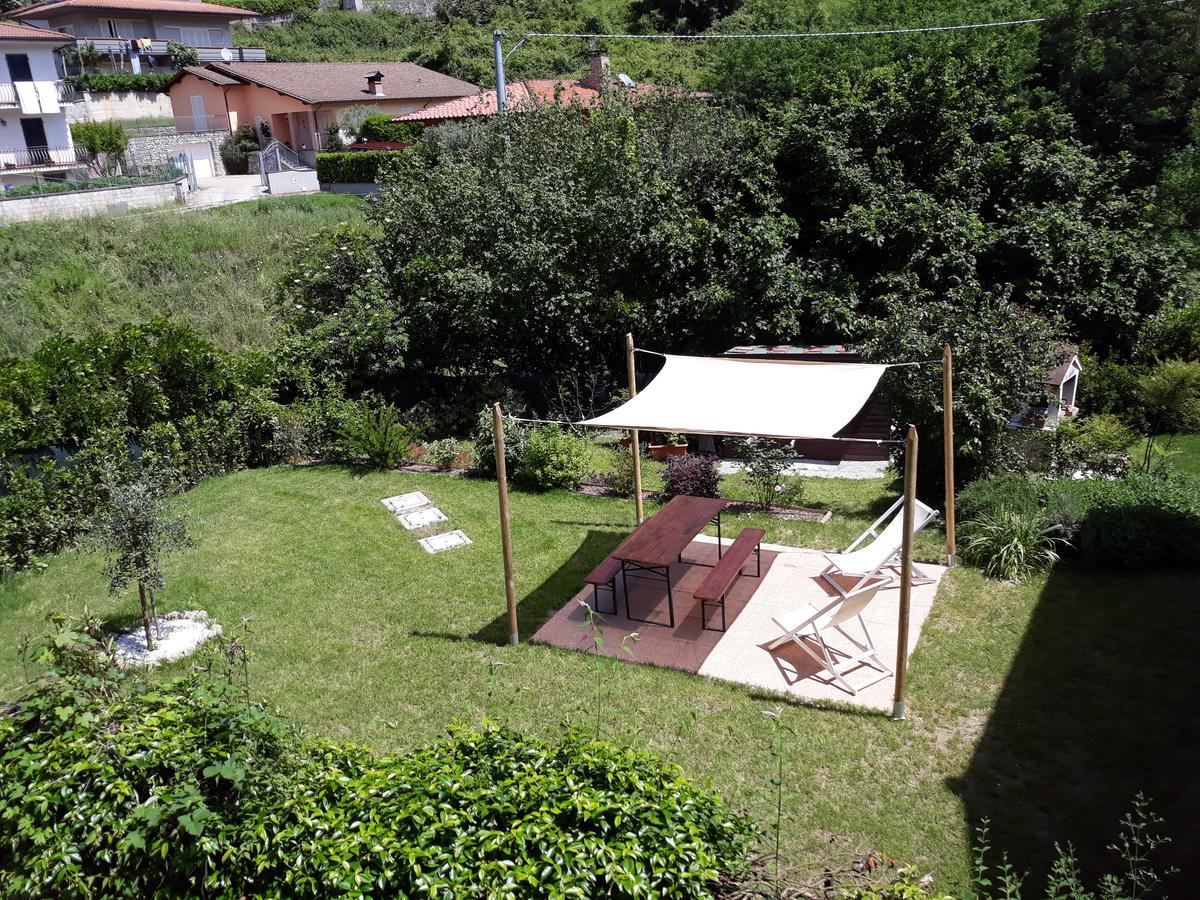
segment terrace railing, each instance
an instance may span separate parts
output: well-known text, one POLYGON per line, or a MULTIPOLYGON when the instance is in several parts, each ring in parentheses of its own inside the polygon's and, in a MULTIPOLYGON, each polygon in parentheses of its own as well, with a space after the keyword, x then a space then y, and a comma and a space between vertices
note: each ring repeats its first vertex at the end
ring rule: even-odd
POLYGON ((65 166, 73 166, 88 163, 85 151, 79 147, 56 147, 44 146, 20 149, 0 150, 0 170, 9 170, 65 166))
POLYGON ((229 115, 223 114, 208 114, 201 116, 175 116, 175 130, 180 133, 193 133, 211 131, 231 131, 229 115))

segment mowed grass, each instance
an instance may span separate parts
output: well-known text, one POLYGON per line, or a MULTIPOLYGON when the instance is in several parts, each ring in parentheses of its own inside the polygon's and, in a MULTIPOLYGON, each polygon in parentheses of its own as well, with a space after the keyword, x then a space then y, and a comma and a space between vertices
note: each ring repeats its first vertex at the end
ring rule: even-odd
MULTIPOLYGON (((1067 572, 1016 587, 988 582, 961 568, 947 576, 911 664, 909 722, 901 724, 847 707, 815 708, 742 687, 648 666, 608 664, 599 672, 609 691, 598 728, 607 738, 634 743, 670 758, 764 824, 773 820, 771 726, 762 711, 780 705, 795 737, 788 740, 783 849, 790 864, 846 863, 854 851, 876 848, 935 873, 942 888, 962 887, 969 874, 969 828, 986 815, 999 838, 1014 841, 1019 866, 1042 866, 1057 839, 1100 849, 1135 790, 1151 793, 1174 830, 1196 828, 1184 805, 1192 788, 1171 792, 1197 741, 1195 704, 1186 698, 1199 625, 1185 600, 1196 596, 1196 580, 1168 575, 1135 579, 1067 572), (1172 647, 1155 655, 1152 680, 1120 677, 1129 652, 1149 652, 1158 640, 1172 647)), ((278 468, 214 478, 187 495, 197 546, 171 558, 160 609, 205 609, 234 632, 249 615, 252 690, 312 731, 392 751, 437 738, 450 723, 489 716, 548 737, 570 723, 593 729, 597 660, 586 654, 505 641, 505 608, 494 482, 401 473, 354 473, 336 467, 278 468), (422 489, 475 544, 437 556, 427 555, 379 502, 382 497, 422 489)), ((512 511, 521 632, 527 637, 580 586, 584 575, 633 526, 630 502, 566 493, 512 492, 512 511)), ((78 611, 86 604, 115 618, 134 614, 134 598, 106 599, 99 557, 70 553, 0 584, 0 697, 12 697, 23 677, 14 646, 52 610, 78 611)), ((790 526, 775 524, 767 537, 779 541, 790 526)))
MULTIPOLYGON (((1166 453, 1161 462, 1165 466, 1191 476, 1200 477, 1200 434, 1183 434, 1170 439, 1163 437, 1156 442, 1160 448, 1165 449, 1166 453)), ((1136 444, 1130 451, 1135 465, 1140 465, 1145 451, 1144 439, 1136 444)))
POLYGON ((271 343, 274 327, 270 307, 280 277, 293 262, 293 249, 322 229, 360 216, 361 202, 349 196, 317 195, 271 198, 191 213, 166 212, 15 224, 0 230, 0 355, 28 355, 45 339, 59 332, 78 337, 160 315, 194 326, 203 336, 228 349, 262 347, 271 343))

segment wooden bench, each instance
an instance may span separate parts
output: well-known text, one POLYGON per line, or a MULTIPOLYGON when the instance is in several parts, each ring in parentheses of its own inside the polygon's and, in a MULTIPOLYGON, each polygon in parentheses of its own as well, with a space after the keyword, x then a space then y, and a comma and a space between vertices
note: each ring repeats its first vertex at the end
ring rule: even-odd
POLYGON ((701 601, 702 627, 707 630, 717 630, 708 628, 706 620, 706 606, 710 602, 720 606, 722 623, 721 632, 726 630, 725 596, 727 592, 741 572, 742 567, 752 553, 756 558, 756 577, 761 577, 761 541, 765 534, 765 530, 753 528, 745 528, 723 554, 718 562, 692 594, 701 601))
POLYGON ((599 608, 599 588, 606 588, 611 592, 613 609, 610 614, 615 616, 617 612, 616 589, 615 585, 617 575, 621 572, 622 566, 621 561, 609 556, 593 569, 584 581, 593 586, 593 607, 597 613, 602 612, 599 608))

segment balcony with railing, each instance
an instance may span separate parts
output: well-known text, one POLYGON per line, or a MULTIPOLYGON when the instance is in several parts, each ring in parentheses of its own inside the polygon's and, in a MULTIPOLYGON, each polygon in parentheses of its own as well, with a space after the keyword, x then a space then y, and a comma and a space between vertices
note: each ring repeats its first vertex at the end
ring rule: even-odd
POLYGON ((19 149, 0 150, 0 172, 9 172, 17 170, 35 170, 78 167, 87 164, 86 152, 81 147, 54 147, 44 146, 19 149))
MULTIPOLYGON (((135 43, 140 45, 139 52, 145 55, 158 56, 168 56, 167 41, 155 39, 81 37, 76 39, 76 48, 83 48, 90 45, 104 55, 126 56, 134 49, 135 43)), ((193 46, 201 63, 225 61, 223 53, 228 50, 231 62, 266 62, 266 50, 261 47, 215 47, 193 46)))
MULTIPOLYGON (((21 106, 21 101, 17 91, 17 85, 11 82, 0 82, 0 108, 16 108, 21 106)), ((59 103, 70 102, 77 98, 73 87, 65 81, 60 80, 54 83, 58 101, 59 103)))
POLYGON ((230 120, 227 114, 210 114, 199 116, 176 116, 174 120, 176 132, 182 134, 215 131, 231 131, 230 120))

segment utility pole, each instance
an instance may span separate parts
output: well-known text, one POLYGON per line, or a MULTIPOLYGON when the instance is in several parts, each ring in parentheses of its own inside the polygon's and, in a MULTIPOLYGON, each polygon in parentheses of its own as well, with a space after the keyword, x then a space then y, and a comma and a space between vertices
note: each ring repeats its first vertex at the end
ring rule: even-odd
POLYGON ((493 32, 494 63, 495 69, 497 96, 497 111, 503 114, 506 110, 506 87, 504 67, 503 38, 506 34, 505 30, 498 29, 493 32))

